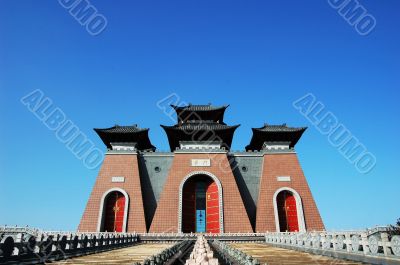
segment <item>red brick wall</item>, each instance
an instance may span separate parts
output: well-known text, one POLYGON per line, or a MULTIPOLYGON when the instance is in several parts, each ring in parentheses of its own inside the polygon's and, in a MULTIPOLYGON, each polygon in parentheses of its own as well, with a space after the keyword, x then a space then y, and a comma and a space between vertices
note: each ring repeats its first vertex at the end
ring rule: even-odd
POLYGON ((263 170, 260 183, 259 195, 258 199, 256 221, 256 231, 260 232, 271 231, 276 231, 275 218, 273 203, 273 195, 279 188, 286 187, 292 188, 298 192, 302 200, 306 229, 309 231, 315 230, 319 231, 324 230, 324 226, 318 210, 298 160, 296 153, 289 153, 285 154, 264 154, 264 161, 263 170), (291 182, 277 182, 277 176, 291 176, 291 182))
POLYGON ((178 226, 179 194, 179 188, 182 181, 187 175, 194 171, 206 171, 211 173, 217 177, 220 181, 223 189, 224 228, 224 232, 252 232, 252 228, 241 198, 235 179, 230 168, 230 165, 226 154, 185 154, 175 153, 174 159, 157 207, 149 232, 178 232, 178 226), (211 158, 211 167, 191 167, 191 159, 207 159, 211 158))
POLYGON ((104 161, 89 199, 78 229, 80 231, 96 231, 97 229, 99 210, 103 194, 111 188, 120 188, 126 191, 129 197, 129 202, 127 224, 127 232, 146 232, 146 228, 140 180, 138 166, 137 154, 106 154, 104 161), (111 180, 113 176, 121 176, 125 177, 125 183, 112 183, 111 180))

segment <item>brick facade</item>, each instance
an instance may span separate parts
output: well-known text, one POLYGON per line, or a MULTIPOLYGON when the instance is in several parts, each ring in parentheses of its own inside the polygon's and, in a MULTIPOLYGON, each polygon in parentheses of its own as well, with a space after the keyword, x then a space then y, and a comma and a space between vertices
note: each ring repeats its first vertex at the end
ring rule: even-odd
POLYGON ((260 232, 271 231, 276 231, 275 216, 274 210, 273 197, 276 191, 281 188, 286 187, 293 189, 300 195, 302 201, 306 230, 311 231, 315 230, 320 231, 324 230, 324 226, 318 210, 298 160, 296 153, 268 153, 264 155, 263 171, 261 176, 256 218, 256 231, 260 232), (290 176, 291 181, 278 181, 277 176, 290 176))
POLYGON ((146 227, 142 195, 140 178, 139 174, 137 154, 107 154, 105 158, 83 215, 78 230, 81 231, 97 231, 101 201, 104 194, 111 189, 116 188, 122 189, 128 194, 129 200, 126 232, 146 232, 146 227), (124 182, 118 183, 119 182, 113 183, 111 178, 117 176, 124 176, 124 182))
POLYGON ((252 228, 249 220, 236 182, 227 157, 226 153, 216 154, 204 154, 176 153, 165 185, 153 220, 149 232, 178 232, 179 189, 181 183, 185 177, 195 171, 206 171, 216 176, 222 185, 223 195, 224 232, 252 232, 252 228), (191 159, 211 159, 211 167, 191 167, 191 159))
POLYGON ((222 186, 223 220, 224 232, 255 232, 276 231, 276 224, 273 199, 275 192, 281 188, 287 188, 295 190, 301 198, 304 216, 305 229, 309 231, 316 230, 320 231, 325 228, 298 160, 297 154, 293 152, 281 153, 264 153, 263 157, 261 175, 259 179, 258 199, 256 205, 255 229, 253 229, 240 190, 246 189, 246 183, 238 183, 234 175, 226 153, 191 153, 175 152, 171 167, 163 170, 169 170, 159 199, 156 204, 154 216, 145 216, 145 212, 142 191, 147 193, 151 186, 142 186, 144 176, 139 176, 138 161, 137 154, 107 154, 100 171, 79 226, 78 231, 97 231, 101 201, 104 194, 111 189, 116 188, 122 189, 128 194, 129 202, 126 232, 179 232, 179 192, 181 183, 187 176, 197 172, 205 172, 216 177, 222 186), (195 167, 191 165, 191 159, 210 159, 212 165, 208 167, 195 167), (122 183, 114 183, 110 180, 115 176, 123 176, 126 180, 122 183), (277 181, 278 176, 290 177, 290 181, 277 181))

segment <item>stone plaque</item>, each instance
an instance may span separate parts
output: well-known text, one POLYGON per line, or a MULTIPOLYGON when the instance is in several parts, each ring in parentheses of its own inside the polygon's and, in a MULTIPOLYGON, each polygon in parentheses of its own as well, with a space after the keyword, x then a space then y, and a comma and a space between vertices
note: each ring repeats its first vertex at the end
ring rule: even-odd
POLYGON ((125 180, 125 178, 121 176, 114 176, 116 177, 112 177, 112 182, 115 183, 123 183, 125 180))
POLYGON ((196 167, 209 167, 211 166, 211 162, 210 159, 192 159, 191 162, 191 166, 196 167))
POLYGON ((291 181, 291 177, 289 176, 278 176, 277 179, 278 182, 289 182, 291 181))

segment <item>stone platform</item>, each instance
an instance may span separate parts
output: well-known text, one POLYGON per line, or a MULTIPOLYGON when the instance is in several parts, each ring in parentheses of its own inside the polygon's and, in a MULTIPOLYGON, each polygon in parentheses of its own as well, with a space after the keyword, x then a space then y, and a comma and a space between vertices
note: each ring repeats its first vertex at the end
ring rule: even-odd
MULTIPOLYGON (((189 254, 198 235, 173 233, 167 234, 101 233, 56 232, 35 230, 18 227, 0 227, 0 264, 12 265, 45 263, 52 262, 56 264, 125 264, 143 263, 141 265, 171 265, 176 264, 189 258, 189 254), (67 262, 60 262, 63 258, 67 262)), ((212 247, 213 252, 221 264, 227 263, 237 265, 282 264, 295 265, 299 264, 340 265, 372 264, 377 265, 400 265, 400 235, 390 235, 386 229, 379 228, 373 229, 368 229, 364 231, 284 233, 205 234, 204 237, 212 247), (233 245, 234 249, 228 247, 233 245)))
POLYGON ((161 244, 142 244, 131 247, 124 248, 101 253, 89 255, 81 257, 74 258, 63 261, 52 263, 50 264, 63 265, 79 265, 94 264, 92 265, 101 264, 111 264, 126 265, 130 265, 136 262, 142 262, 148 257, 159 253, 163 250, 167 248, 172 246, 174 244, 161 244))
POLYGON ((335 259, 322 256, 318 255, 314 255, 302 252, 273 247, 264 244, 254 243, 238 243, 229 245, 242 251, 259 260, 261 264, 267 263, 269 265, 314 265, 360 265, 366 263, 360 263, 335 259))

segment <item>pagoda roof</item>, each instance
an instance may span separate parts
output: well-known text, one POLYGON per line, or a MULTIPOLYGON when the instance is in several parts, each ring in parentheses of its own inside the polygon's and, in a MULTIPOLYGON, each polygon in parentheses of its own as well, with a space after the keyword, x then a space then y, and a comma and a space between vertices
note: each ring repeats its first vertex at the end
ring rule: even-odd
POLYGON ((101 139, 106 146, 110 149, 112 148, 111 143, 136 143, 136 148, 141 151, 146 150, 153 150, 157 149, 151 143, 148 134, 149 128, 139 128, 136 124, 131 126, 122 126, 116 125, 112 127, 108 128, 101 129, 97 128, 94 129, 101 139))
POLYGON ((264 124, 264 126, 260 128, 252 128, 253 134, 250 144, 246 146, 246 150, 261 150, 265 142, 273 143, 274 142, 288 142, 290 148, 293 148, 297 143, 306 129, 308 127, 289 127, 285 124, 279 125, 274 125, 264 124))
POLYGON ((288 127, 286 123, 285 123, 281 125, 274 125, 264 124, 264 126, 260 128, 252 128, 253 131, 268 132, 295 132, 303 130, 303 131, 307 129, 307 127, 288 127))
POLYGON ((184 122, 188 120, 211 120, 217 122, 223 123, 224 112, 229 105, 219 106, 214 106, 210 104, 206 105, 194 105, 190 104, 186 106, 181 106, 171 105, 172 109, 173 107, 176 112, 178 117, 178 122, 184 122))
POLYGON ((225 109, 230 105, 218 106, 213 106, 212 104, 202 105, 196 105, 190 104, 186 106, 181 106, 171 105, 175 110, 179 110, 194 111, 208 111, 225 109))
POLYGON ((206 121, 202 120, 200 121, 191 121, 176 125, 170 126, 161 125, 161 127, 166 128, 173 130, 185 130, 183 131, 190 130, 226 130, 235 129, 241 125, 230 126, 212 121, 206 121))
POLYGON ((178 124, 173 126, 169 126, 161 125, 161 126, 165 131, 167 135, 169 142, 171 151, 177 150, 175 149, 180 146, 180 141, 188 141, 199 142, 204 141, 206 142, 219 140, 225 148, 230 149, 233 137, 235 130, 241 125, 230 126, 212 121, 192 121, 181 124, 178 124))

